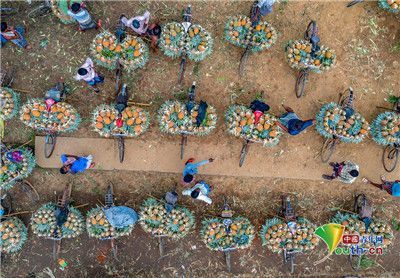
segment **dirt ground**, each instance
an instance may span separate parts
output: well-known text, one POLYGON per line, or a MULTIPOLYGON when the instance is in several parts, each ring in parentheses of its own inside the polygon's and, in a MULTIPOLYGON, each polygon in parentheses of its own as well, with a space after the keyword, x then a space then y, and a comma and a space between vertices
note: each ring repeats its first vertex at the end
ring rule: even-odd
MULTIPOLYGON (((266 18, 280 33, 276 45, 267 51, 249 56, 246 78, 239 79, 237 72, 239 60, 242 50, 224 41, 223 26, 230 15, 248 14, 251 1, 191 1, 194 20, 211 32, 215 41, 213 55, 197 65, 189 62, 185 80, 184 93, 194 79, 198 85, 198 96, 216 107, 221 117, 229 103, 249 103, 259 91, 264 91, 272 112, 280 113, 282 102, 292 107, 304 118, 313 118, 322 103, 335 100, 338 94, 349 86, 354 88, 356 95, 356 107, 370 122, 381 110, 375 106, 385 106, 385 97, 400 92, 400 51, 395 46, 400 40, 399 18, 379 9, 375 2, 366 2, 347 10, 343 1, 281 1, 266 18), (306 89, 308 94, 298 101, 294 94, 296 71, 290 69, 284 58, 283 47, 287 40, 301 38, 310 19, 317 20, 322 44, 335 48, 338 58, 337 68, 320 75, 312 74, 306 89)), ((133 235, 118 240, 119 261, 113 260, 105 243, 90 239, 85 235, 78 239, 63 242, 62 256, 70 266, 62 272, 51 259, 51 242, 36 238, 30 233, 28 242, 19 254, 3 257, 1 274, 5 277, 26 277, 29 272, 39 272, 49 266, 57 277, 104 277, 108 275, 119 277, 161 277, 182 276, 205 277, 226 276, 223 255, 206 249, 196 231, 183 240, 176 242, 167 241, 167 255, 159 259, 157 242, 139 228, 135 227, 133 235), (108 255, 105 264, 96 259, 101 249, 108 255)), ((97 96, 72 78, 79 65, 84 62, 96 31, 80 33, 74 25, 64 25, 52 15, 34 20, 27 18, 28 5, 24 2, 2 1, 2 6, 19 6, 19 16, 8 19, 10 24, 26 23, 29 27, 27 38, 33 49, 27 53, 10 44, 1 49, 1 67, 16 69, 14 88, 24 90, 21 94, 23 102, 29 97, 41 97, 61 76, 74 88, 67 101, 77 107, 84 121, 78 131, 65 136, 84 137, 98 137, 90 128, 89 115, 96 105, 112 102, 114 97, 112 73, 98 66, 99 71, 106 76, 106 82, 97 96)), ((346 185, 284 179, 213 177, 203 177, 215 186, 214 198, 216 203, 207 207, 183 198, 182 202, 196 212, 198 228, 202 217, 219 214, 223 194, 228 196, 236 213, 248 216, 259 230, 265 219, 276 214, 280 195, 291 192, 298 196, 298 213, 317 224, 327 223, 335 208, 349 209, 354 195, 361 192, 368 193, 377 209, 377 216, 386 220, 400 219, 399 201, 360 183, 346 185)), ((16 211, 33 210, 45 202, 53 199, 55 190, 61 190, 66 183, 74 184, 73 196, 75 204, 89 204, 81 210, 86 211, 100 201, 108 183, 112 181, 116 187, 117 202, 138 209, 142 201, 150 195, 160 197, 180 179, 178 175, 153 172, 95 171, 76 176, 60 176, 57 171, 37 168, 29 178, 41 194, 41 200, 32 205, 17 188, 12 191, 15 198, 14 206, 16 211)), ((150 60, 145 68, 124 77, 135 101, 150 103, 151 116, 166 99, 183 97, 181 88, 176 86, 179 61, 170 59, 159 53, 150 53, 150 60)), ((341 277, 347 275, 356 275, 372 277, 399 277, 400 244, 396 240, 387 255, 374 258, 378 265, 357 274, 352 272, 344 257, 336 256, 314 267, 314 262, 326 254, 326 247, 321 243, 318 250, 309 255, 298 256, 295 275, 341 277)), ((162 23, 180 19, 180 11, 189 2, 175 1, 96 1, 89 4, 94 17, 103 19, 105 26, 112 28, 121 14, 136 15, 148 9, 152 14, 152 18, 162 23)), ((233 254, 233 274, 248 277, 284 277, 289 275, 283 268, 281 256, 272 253, 261 247, 260 239, 256 238, 254 244, 248 249, 233 254)), ((35 134, 15 119, 7 122, 5 142, 23 143, 32 139, 35 134)), ((313 129, 294 138, 286 136, 282 140, 283 150, 290 150, 291 145, 306 141, 314 151, 320 148, 323 139, 313 129)), ((218 147, 218 143, 240 144, 239 140, 227 135, 221 119, 217 132, 201 140, 218 147)), ((150 130, 141 140, 174 141, 178 138, 160 134, 154 115, 150 130)), ((363 149, 366 160, 376 160, 367 150, 363 149)), ((28 223, 28 214, 23 214, 24 221, 28 223)))

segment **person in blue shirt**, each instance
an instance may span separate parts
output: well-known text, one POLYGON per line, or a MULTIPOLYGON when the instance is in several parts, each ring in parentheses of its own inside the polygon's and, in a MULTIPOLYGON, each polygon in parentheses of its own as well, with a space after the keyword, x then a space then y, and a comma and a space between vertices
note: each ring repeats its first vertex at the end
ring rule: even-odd
POLYGON ((14 28, 13 26, 8 26, 6 22, 1 22, 1 46, 2 46, 9 41, 13 42, 16 45, 21 48, 23 48, 27 50, 31 49, 31 47, 26 40, 24 36, 25 36, 25 27, 21 25, 14 28))
POLYGON ((185 164, 185 169, 184 167, 182 183, 184 185, 190 185, 196 179, 194 179, 196 174, 198 173, 198 167, 214 161, 214 159, 212 158, 207 159, 209 160, 204 160, 197 163, 192 163, 194 162, 194 158, 190 158, 185 164))
POLYGON ((69 10, 67 12, 68 15, 78 22, 80 31, 85 31, 91 29, 97 29, 101 27, 101 20, 100 20, 96 23, 92 18, 88 11, 83 4, 77 3, 76 2, 71 5, 69 10))
POLYGON ((307 121, 300 120, 300 119, 296 113, 294 113, 293 109, 289 107, 282 105, 283 107, 286 111, 286 113, 285 113, 279 117, 279 122, 277 123, 283 130, 287 132, 291 135, 297 135, 306 129, 306 128, 315 124, 315 119, 305 120, 307 121))
POLYGON ((385 177, 383 176, 381 176, 381 183, 377 183, 373 182, 366 178, 363 178, 362 181, 366 184, 370 184, 382 190, 384 190, 391 195, 396 197, 400 197, 400 180, 391 181, 387 181, 385 177))
POLYGON ((94 167, 95 164, 92 162, 93 158, 92 155, 91 155, 84 157, 77 156, 73 155, 63 154, 61 156, 61 161, 63 165, 60 169, 60 173, 63 174, 71 173, 72 174, 82 173, 83 172, 90 168, 94 167))

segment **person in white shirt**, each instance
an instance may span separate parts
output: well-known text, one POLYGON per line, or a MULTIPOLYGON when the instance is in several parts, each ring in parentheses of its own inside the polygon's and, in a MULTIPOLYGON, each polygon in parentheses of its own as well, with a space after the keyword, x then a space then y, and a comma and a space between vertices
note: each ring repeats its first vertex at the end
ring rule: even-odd
POLYGON ((91 58, 87 58, 84 64, 79 68, 77 73, 75 77, 76 80, 82 80, 84 81, 93 88, 93 89, 97 94, 100 90, 95 86, 104 82, 104 77, 100 75, 95 71, 94 67, 93 62, 91 58))
POLYGON ((133 17, 129 19, 126 16, 122 15, 120 19, 123 24, 127 27, 131 28, 132 30, 140 35, 144 35, 146 32, 148 28, 148 24, 150 19, 150 12, 146 11, 143 15, 139 16, 133 17))
POLYGON ((186 196, 190 196, 194 199, 200 200, 206 202, 207 204, 211 204, 212 202, 211 197, 210 199, 208 195, 211 193, 211 186, 206 183, 206 182, 202 180, 203 181, 199 181, 196 185, 189 189, 182 192, 182 195, 186 196))

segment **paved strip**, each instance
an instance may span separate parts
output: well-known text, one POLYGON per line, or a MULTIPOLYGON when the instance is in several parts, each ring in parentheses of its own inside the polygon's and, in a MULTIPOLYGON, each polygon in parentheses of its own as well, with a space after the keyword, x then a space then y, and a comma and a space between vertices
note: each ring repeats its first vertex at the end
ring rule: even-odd
MULTIPOLYGON (((264 148, 259 144, 252 144, 243 167, 238 166, 239 156, 241 149, 241 140, 237 139, 234 143, 216 144, 190 138, 185 151, 185 156, 183 160, 180 159, 180 140, 178 136, 176 141, 145 141, 130 139, 125 139, 125 159, 123 163, 119 162, 117 141, 112 139, 98 138, 84 138, 58 137, 56 146, 53 155, 48 159, 44 157, 44 137, 36 136, 35 142, 36 158, 39 166, 45 168, 57 168, 61 166, 60 157, 62 153, 81 155, 93 154, 96 165, 95 169, 104 170, 124 170, 181 173, 185 162, 188 157, 195 157, 198 161, 212 156, 216 159, 214 163, 201 167, 201 174, 246 177, 261 177, 284 178, 315 180, 321 180, 321 174, 330 172, 329 166, 320 162, 317 150, 311 151, 309 145, 316 145, 311 142, 289 138, 287 142, 272 148, 264 148)), ((341 144, 333 157, 337 161, 343 161, 343 156, 358 163, 361 169, 361 174, 376 179, 385 172, 381 164, 382 148, 370 142, 357 145, 351 144, 341 144), (368 157, 376 157, 375 161, 366 161, 363 157, 368 150, 368 157)), ((393 173, 385 175, 389 178, 398 178, 400 169, 396 169, 393 173)))

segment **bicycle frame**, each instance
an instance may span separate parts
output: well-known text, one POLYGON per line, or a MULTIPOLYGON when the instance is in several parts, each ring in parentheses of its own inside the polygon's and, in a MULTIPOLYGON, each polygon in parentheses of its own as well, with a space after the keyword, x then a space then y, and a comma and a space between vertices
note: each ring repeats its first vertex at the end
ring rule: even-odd
MULTIPOLYGON (((178 84, 182 84, 183 79, 186 68, 187 58, 187 54, 188 48, 187 50, 186 44, 183 49, 182 57, 181 60, 179 73, 178 78, 178 84)), ((182 24, 185 30, 185 34, 186 32, 187 34, 188 30, 192 24, 192 19, 191 6, 189 5, 183 12, 183 20, 182 24)))

